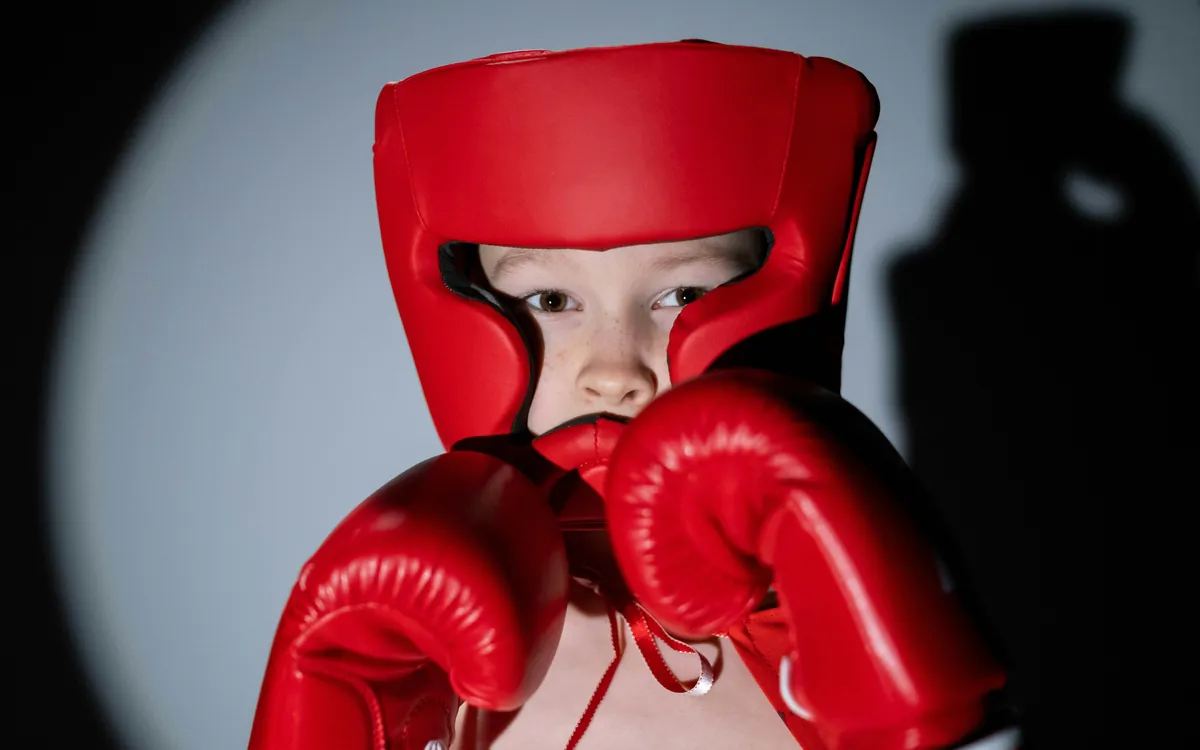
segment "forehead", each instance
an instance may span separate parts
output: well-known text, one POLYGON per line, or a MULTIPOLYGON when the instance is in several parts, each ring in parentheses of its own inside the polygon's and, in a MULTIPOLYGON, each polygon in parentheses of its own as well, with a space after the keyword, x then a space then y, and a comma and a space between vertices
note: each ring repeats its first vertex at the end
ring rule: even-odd
POLYGON ((483 244, 479 246, 481 264, 487 272, 509 271, 528 266, 550 267, 574 265, 593 262, 643 265, 654 267, 669 267, 691 262, 715 262, 724 264, 754 266, 761 262, 764 243, 762 233, 756 230, 742 230, 721 235, 677 241, 617 247, 604 251, 564 248, 558 249, 528 248, 483 244))

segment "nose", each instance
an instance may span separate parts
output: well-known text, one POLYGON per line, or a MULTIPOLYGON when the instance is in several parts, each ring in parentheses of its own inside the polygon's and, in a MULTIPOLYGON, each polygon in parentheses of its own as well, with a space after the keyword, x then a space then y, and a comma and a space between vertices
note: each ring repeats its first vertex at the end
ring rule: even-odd
POLYGON ((589 404, 600 405, 608 409, 639 410, 652 399, 656 390, 656 377, 650 369, 634 361, 624 362, 609 361, 586 369, 581 373, 580 388, 582 395, 589 404))
POLYGON ((610 346, 602 345, 595 349, 579 373, 577 387, 580 398, 593 410, 611 410, 632 416, 654 398, 658 384, 654 370, 638 352, 639 347, 630 345, 636 343, 626 339, 620 342, 609 339, 610 346))

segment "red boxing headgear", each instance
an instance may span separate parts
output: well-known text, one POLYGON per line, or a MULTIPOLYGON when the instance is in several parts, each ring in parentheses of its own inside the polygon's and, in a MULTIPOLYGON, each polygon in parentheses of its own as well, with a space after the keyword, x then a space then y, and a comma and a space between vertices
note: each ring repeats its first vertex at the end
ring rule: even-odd
POLYGON ((768 231, 772 244, 763 268, 745 279, 713 290, 681 311, 669 336, 668 361, 673 384, 695 376, 775 330, 819 329, 804 352, 773 352, 775 357, 801 357, 818 381, 839 388, 845 296, 854 230, 873 150, 879 107, 874 88, 859 72, 833 60, 759 48, 687 41, 577 50, 512 52, 440 67, 385 86, 376 108, 375 180, 383 246, 397 305, 438 434, 448 449, 461 439, 522 431, 538 367, 521 330, 486 290, 450 276, 452 243, 603 250, 613 247, 685 240, 757 227, 768 231))

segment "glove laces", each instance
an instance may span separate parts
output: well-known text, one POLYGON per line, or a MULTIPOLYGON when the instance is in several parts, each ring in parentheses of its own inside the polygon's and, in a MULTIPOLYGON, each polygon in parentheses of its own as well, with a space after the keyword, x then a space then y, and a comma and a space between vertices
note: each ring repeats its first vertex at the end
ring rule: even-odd
POLYGON ((614 657, 602 676, 568 742, 565 750, 574 750, 585 733, 610 685, 623 654, 623 647, 618 616, 622 617, 628 623, 636 645, 657 682, 668 691, 685 695, 702 696, 708 693, 715 681, 712 665, 705 656, 687 644, 674 638, 628 593, 609 591, 597 582, 596 578, 575 578, 582 584, 597 594, 604 602, 609 623, 614 657), (663 658, 659 643, 665 644, 675 652, 695 655, 700 662, 701 672, 697 679, 686 682, 680 680, 668 666, 663 658))

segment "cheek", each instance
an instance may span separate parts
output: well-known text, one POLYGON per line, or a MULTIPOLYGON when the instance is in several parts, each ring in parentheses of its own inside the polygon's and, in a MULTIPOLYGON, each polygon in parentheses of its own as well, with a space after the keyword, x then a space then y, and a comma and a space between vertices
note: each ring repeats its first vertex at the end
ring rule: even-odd
POLYGON ((541 326, 542 353, 539 365, 539 385, 548 382, 556 382, 567 377, 575 363, 576 356, 586 343, 580 340, 582 333, 579 326, 558 323, 541 326))
POLYGON ((662 315, 656 322, 655 337, 649 363, 658 380, 658 393, 664 392, 672 385, 670 375, 667 352, 671 330, 678 315, 678 309, 674 312, 662 315))
POLYGON ((537 435, 556 426, 566 419, 564 415, 570 405, 574 386, 573 352, 578 349, 568 325, 549 325, 540 327, 542 339, 542 360, 539 364, 538 379, 527 420, 529 429, 537 435))

